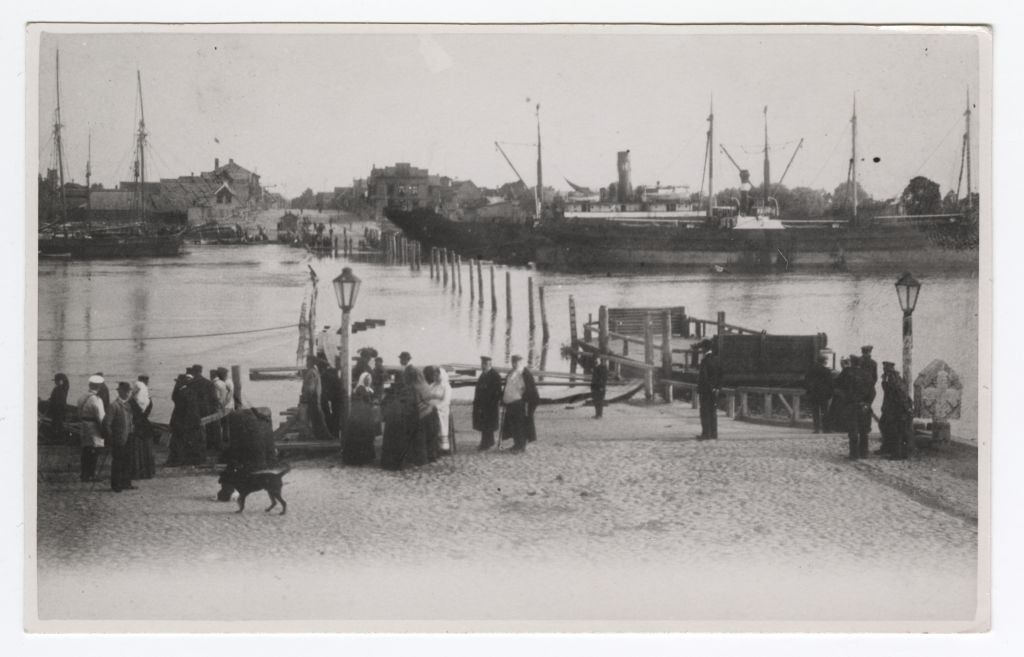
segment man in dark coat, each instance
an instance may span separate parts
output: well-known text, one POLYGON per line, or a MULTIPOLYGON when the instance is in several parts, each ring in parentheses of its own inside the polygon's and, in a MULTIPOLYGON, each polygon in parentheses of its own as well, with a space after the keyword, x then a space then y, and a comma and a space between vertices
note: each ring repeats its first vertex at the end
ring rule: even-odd
POLYGON ((171 396, 174 404, 170 424, 172 435, 167 466, 194 465, 202 464, 205 457, 199 398, 193 384, 194 378, 192 374, 182 374, 177 379, 171 396))
POLYGON ((330 365, 326 360, 322 359, 317 362, 322 372, 321 379, 321 408, 325 423, 331 435, 335 437, 339 435, 339 419, 341 415, 339 396, 341 387, 340 374, 338 370, 330 365))
POLYGON ((717 398, 721 385, 722 373, 716 345, 713 341, 707 340, 700 344, 706 354, 701 362, 698 379, 698 391, 700 403, 701 433, 696 439, 700 440, 708 440, 717 439, 717 398))
POLYGON ((909 452, 913 429, 913 405, 904 387, 903 379, 895 369, 895 364, 887 361, 883 363, 882 385, 883 395, 882 411, 879 421, 879 428, 882 438, 882 444, 878 453, 892 459, 907 459, 909 452))
POLYGON ((595 418, 601 418, 603 414, 603 409, 606 393, 608 374, 608 368, 604 358, 599 358, 591 373, 591 389, 592 397, 595 408, 595 418))
POLYGON ((871 355, 874 347, 870 345, 866 345, 861 348, 862 354, 860 358, 860 367, 867 373, 871 388, 868 403, 870 407, 876 396, 876 386, 879 378, 877 362, 872 359, 871 355))
POLYGON ((534 413, 539 401, 539 394, 533 377, 529 370, 522 366, 522 357, 514 354, 511 358, 512 369, 507 376, 502 394, 502 401, 505 406, 504 419, 501 431, 501 439, 512 438, 514 445, 511 451, 515 453, 525 452, 527 442, 536 441, 536 430, 534 420, 534 413))
POLYGON ((494 444, 494 433, 499 427, 499 409, 502 398, 502 378, 492 367, 492 359, 488 356, 481 356, 481 374, 476 383, 473 404, 473 430, 481 432, 481 441, 478 447, 478 451, 484 451, 491 448, 494 444))
POLYGON ((862 367, 859 356, 851 355, 848 359, 844 359, 844 368, 836 381, 835 388, 843 406, 843 415, 849 441, 849 460, 868 457, 868 435, 870 431, 871 412, 869 402, 873 387, 870 381, 870 373, 862 367))
POLYGON ((832 370, 826 366, 828 356, 820 355, 805 376, 804 387, 807 393, 807 398, 811 406, 814 428, 814 433, 821 433, 823 429, 823 421, 828 411, 829 403, 833 394, 832 370))
MULTIPOLYGON (((201 365, 196 364, 186 370, 193 378, 191 386, 195 393, 200 418, 214 414, 220 410, 220 402, 218 398, 216 388, 211 380, 203 376, 203 369, 201 365)), ((206 449, 219 452, 222 448, 220 426, 219 422, 211 422, 205 426, 206 449)))

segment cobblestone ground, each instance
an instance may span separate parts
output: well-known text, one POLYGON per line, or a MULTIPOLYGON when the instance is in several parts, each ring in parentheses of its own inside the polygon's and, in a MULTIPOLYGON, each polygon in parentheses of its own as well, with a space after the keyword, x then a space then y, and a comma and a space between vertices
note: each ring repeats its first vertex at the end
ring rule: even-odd
POLYGON ((478 454, 465 407, 457 408, 460 452, 431 466, 399 473, 348 467, 328 458, 294 462, 284 492, 290 511, 284 516, 264 513, 266 493, 254 493, 244 514, 234 515, 235 505, 215 502, 216 480, 212 471, 167 469, 135 490, 117 494, 58 476, 38 485, 39 617, 43 618, 360 620, 427 620, 429 629, 444 629, 449 620, 548 620, 627 620, 969 620, 975 618, 977 578, 977 466, 942 464, 954 456, 930 455, 911 462, 846 462, 844 437, 720 420, 720 441, 697 442, 697 412, 682 404, 647 407, 620 404, 607 409, 605 420, 594 420, 590 409, 542 408, 537 419, 540 438, 523 456, 496 450, 478 454))

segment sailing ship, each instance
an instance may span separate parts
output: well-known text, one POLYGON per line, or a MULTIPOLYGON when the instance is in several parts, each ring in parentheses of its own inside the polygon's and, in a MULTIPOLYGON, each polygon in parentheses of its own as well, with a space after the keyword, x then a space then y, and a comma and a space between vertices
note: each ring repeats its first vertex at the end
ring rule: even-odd
MULTIPOLYGON (((633 189, 630 177, 629 150, 617 153, 618 182, 601 197, 573 184, 574 190, 562 208, 544 207, 539 194, 536 211, 531 219, 506 216, 481 220, 477 215, 454 217, 428 208, 390 210, 385 215, 412 237, 432 246, 447 247, 464 254, 558 269, 661 268, 710 268, 715 271, 822 269, 865 271, 904 268, 978 269, 978 221, 972 204, 970 172, 970 104, 968 99, 962 160, 967 168, 967 209, 962 213, 860 217, 857 206, 856 139, 856 106, 852 118, 852 155, 847 187, 853 192, 851 217, 827 216, 810 219, 787 218, 771 194, 767 115, 765 107, 764 181, 761 197, 750 181, 749 171, 742 169, 722 146, 723 151, 740 172, 740 198, 719 206, 714 191, 714 106, 708 116, 705 168, 709 184, 706 204, 659 187, 633 189)), ((539 121, 538 117, 538 186, 541 190, 539 121)))
MULTIPOLYGON (((57 56, 56 80, 57 96, 53 133, 57 164, 57 179, 59 198, 57 221, 40 227, 38 242, 39 255, 43 257, 62 257, 78 259, 125 258, 175 256, 183 253, 183 231, 171 228, 152 226, 147 220, 145 177, 145 147, 147 134, 144 117, 141 80, 141 74, 137 71, 137 84, 139 104, 139 122, 136 134, 133 173, 132 222, 127 224, 94 226, 88 218, 89 203, 87 199, 87 215, 84 224, 69 221, 64 174, 64 164, 60 102, 60 64, 58 51, 57 56)), ((86 167, 87 191, 90 185, 91 161, 86 167)))

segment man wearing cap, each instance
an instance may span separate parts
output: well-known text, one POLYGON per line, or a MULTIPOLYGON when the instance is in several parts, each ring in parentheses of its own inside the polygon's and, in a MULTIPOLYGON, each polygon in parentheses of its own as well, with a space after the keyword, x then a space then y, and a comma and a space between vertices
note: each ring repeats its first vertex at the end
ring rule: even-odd
POLYGON ((129 398, 131 391, 131 385, 126 382, 119 382, 117 389, 117 396, 112 402, 108 413, 105 418, 110 443, 111 461, 111 487, 113 491, 118 492, 127 489, 134 489, 131 479, 131 468, 132 448, 131 439, 134 429, 131 407, 129 403, 129 398))
POLYGON ((478 447, 478 451, 484 451, 491 448, 494 444, 494 434, 499 426, 499 410, 503 392, 501 376, 492 367, 492 360, 490 356, 481 356, 481 374, 476 383, 473 404, 473 430, 481 432, 481 441, 478 447))
POLYGON ((503 424, 501 430, 501 439, 512 438, 514 442, 512 453, 521 453, 525 451, 527 443, 537 439, 533 415, 540 398, 532 375, 522 364, 522 357, 514 354, 511 359, 512 369, 506 378, 501 400, 505 407, 503 424))
POLYGON ((697 440, 714 440, 718 439, 717 430, 717 399, 721 384, 722 375, 720 361, 717 355, 717 348, 713 340, 705 340, 701 344, 705 354, 700 366, 697 391, 699 396, 701 427, 701 434, 697 436, 697 440))
POLYGON ((860 360, 860 367, 867 373, 870 384, 870 394, 867 404, 871 406, 876 396, 876 388, 879 376, 878 373, 878 363, 872 359, 871 355, 874 347, 870 345, 866 345, 861 348, 862 354, 860 360))
POLYGON ((590 385, 592 397, 595 408, 595 418, 599 419, 602 418, 607 385, 608 373, 608 368, 605 358, 598 357, 597 362, 591 372, 591 383, 590 385))
POLYGON ((81 481, 94 481, 96 476, 96 468, 98 457, 98 450, 104 447, 104 427, 103 423, 106 415, 103 404, 98 395, 99 388, 102 383, 102 377, 93 374, 88 381, 88 392, 80 398, 77 403, 78 412, 82 427, 80 438, 81 443, 80 476, 81 481))
POLYGON ((864 369, 858 356, 852 355, 843 361, 844 367, 835 384, 836 394, 840 396, 843 406, 843 417, 849 440, 849 460, 868 457, 868 435, 870 431, 871 410, 868 400, 873 389, 868 371, 864 369))
POLYGON ((910 442, 912 437, 913 405, 904 388, 902 376, 895 370, 895 363, 887 361, 883 363, 882 380, 883 400, 881 414, 879 421, 879 428, 882 438, 881 448, 876 452, 892 459, 906 459, 909 455, 910 442))
POLYGON ((811 405, 814 429, 814 433, 821 433, 823 429, 823 420, 827 413, 828 407, 833 394, 832 370, 826 366, 828 357, 820 354, 805 376, 804 387, 807 393, 807 398, 811 405))

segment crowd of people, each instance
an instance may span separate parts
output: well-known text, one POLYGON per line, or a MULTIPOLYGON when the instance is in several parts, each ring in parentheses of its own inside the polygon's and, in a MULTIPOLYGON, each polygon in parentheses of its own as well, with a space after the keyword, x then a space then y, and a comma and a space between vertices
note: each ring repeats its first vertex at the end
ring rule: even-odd
POLYGON ((149 391, 149 377, 141 374, 135 382, 119 381, 113 399, 101 371, 89 377, 86 392, 77 400, 78 426, 74 428, 67 414, 70 386, 68 377, 62 373, 54 375, 54 387, 47 402, 45 411, 51 437, 63 440, 69 433, 76 434, 81 448, 79 477, 82 482, 96 482, 100 456, 108 453, 111 461, 111 489, 116 492, 135 489, 134 481, 152 478, 155 474, 154 431, 149 419, 153 406, 149 391))
MULTIPOLYGON (((452 453, 454 446, 454 419, 452 413, 452 387, 445 367, 430 365, 420 368, 413 364, 411 354, 403 351, 399 356, 400 370, 389 374, 375 349, 362 349, 351 373, 353 384, 348 415, 342 435, 342 461, 349 465, 367 465, 378 461, 382 468, 392 470, 424 465, 452 453), (379 456, 374 442, 381 437, 379 456)), ((482 435, 477 450, 487 450, 495 445, 495 433, 501 430, 499 438, 513 440, 512 453, 525 452, 527 443, 537 438, 533 417, 539 398, 536 384, 520 355, 512 356, 512 369, 504 379, 493 369, 491 357, 481 356, 481 373, 476 385, 473 406, 473 428, 482 435)), ((336 386, 341 385, 337 371, 322 352, 318 357, 309 357, 303 379, 298 416, 314 437, 328 439, 338 435, 343 411, 336 386)))
MULTIPOLYGON (((863 346, 860 355, 852 354, 840 360, 841 370, 837 373, 827 366, 827 355, 819 356, 818 361, 807 373, 804 384, 811 407, 815 433, 841 430, 848 434, 850 460, 867 458, 869 454, 869 440, 874 414, 872 407, 875 400, 879 380, 878 363, 872 359, 873 346, 863 346)), ((894 362, 885 361, 882 365, 881 384, 883 399, 878 424, 882 442, 876 453, 890 459, 908 459, 913 435, 913 406, 902 376, 896 371, 894 362)))

